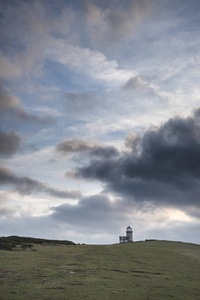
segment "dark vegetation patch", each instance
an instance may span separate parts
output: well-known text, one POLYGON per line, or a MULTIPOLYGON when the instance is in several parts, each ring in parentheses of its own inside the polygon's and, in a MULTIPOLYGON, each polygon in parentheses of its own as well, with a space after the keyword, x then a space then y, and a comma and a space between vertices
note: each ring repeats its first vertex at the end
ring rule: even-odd
POLYGON ((60 290, 61 289, 62 290, 66 288, 60 287, 51 287, 49 288, 45 288, 47 289, 60 290))
POLYGON ((116 269, 112 269, 108 270, 109 269, 102 269, 105 271, 110 271, 124 273, 129 273, 126 271, 116 269))
POLYGON ((162 273, 158 272, 154 272, 140 271, 132 271, 130 272, 141 274, 147 274, 158 275, 162 275, 162 273))
POLYGON ((71 241, 63 240, 54 240, 38 238, 26 237, 12 236, 8 236, 10 237, 0 237, 0 250, 12 250, 18 245, 22 247, 20 248, 24 250, 29 249, 33 249, 33 244, 48 245, 74 245, 76 244, 71 241))
POLYGON ((12 248, 15 248, 17 244, 16 243, 16 242, 11 239, 5 237, 1 237, 0 240, 0 250, 8 250, 10 251, 14 249, 12 248))

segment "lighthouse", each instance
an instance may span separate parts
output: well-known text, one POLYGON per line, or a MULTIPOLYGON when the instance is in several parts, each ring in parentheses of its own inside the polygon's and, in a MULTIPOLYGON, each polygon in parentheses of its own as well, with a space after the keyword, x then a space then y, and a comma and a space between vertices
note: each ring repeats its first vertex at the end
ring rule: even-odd
POLYGON ((120 236, 119 239, 119 243, 129 243, 133 242, 133 231, 131 227, 129 225, 126 229, 126 236, 120 236))
POLYGON ((128 242, 133 242, 133 238, 132 234, 133 232, 131 227, 129 225, 126 230, 126 236, 128 240, 128 242))

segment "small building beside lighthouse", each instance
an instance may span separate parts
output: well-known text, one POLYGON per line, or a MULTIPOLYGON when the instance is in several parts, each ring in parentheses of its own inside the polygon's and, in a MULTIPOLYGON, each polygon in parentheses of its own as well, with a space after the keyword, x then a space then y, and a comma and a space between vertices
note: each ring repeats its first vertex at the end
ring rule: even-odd
POLYGON ((126 236, 119 236, 119 243, 128 243, 133 242, 133 231, 131 227, 129 225, 126 229, 126 236))

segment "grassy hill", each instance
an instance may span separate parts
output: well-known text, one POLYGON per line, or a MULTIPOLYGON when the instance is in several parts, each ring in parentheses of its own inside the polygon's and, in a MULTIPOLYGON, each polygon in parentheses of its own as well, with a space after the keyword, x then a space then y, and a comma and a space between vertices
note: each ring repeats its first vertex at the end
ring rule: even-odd
POLYGON ((1 286, 0 299, 30 300, 79 299, 104 299, 130 299, 138 300, 146 299, 151 300, 177 299, 184 300, 200 299, 200 245, 177 242, 159 241, 147 241, 128 244, 104 245, 82 245, 34 244, 35 251, 31 248, 26 250, 22 250, 21 246, 17 246, 13 251, 0 250, 0 282, 1 286))

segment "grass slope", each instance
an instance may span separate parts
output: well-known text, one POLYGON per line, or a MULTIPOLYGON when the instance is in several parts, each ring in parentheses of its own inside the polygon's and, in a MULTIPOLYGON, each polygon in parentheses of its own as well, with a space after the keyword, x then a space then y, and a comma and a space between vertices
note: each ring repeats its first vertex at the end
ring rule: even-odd
POLYGON ((18 247, 13 251, 0 250, 0 282, 1 286, 0 299, 30 300, 79 299, 133 299, 138 300, 146 299, 151 300, 178 299, 185 300, 200 299, 200 245, 190 244, 177 242, 159 241, 151 241, 147 242, 139 242, 130 244, 112 245, 34 245, 34 248, 38 251, 26 250, 22 250, 18 247))

